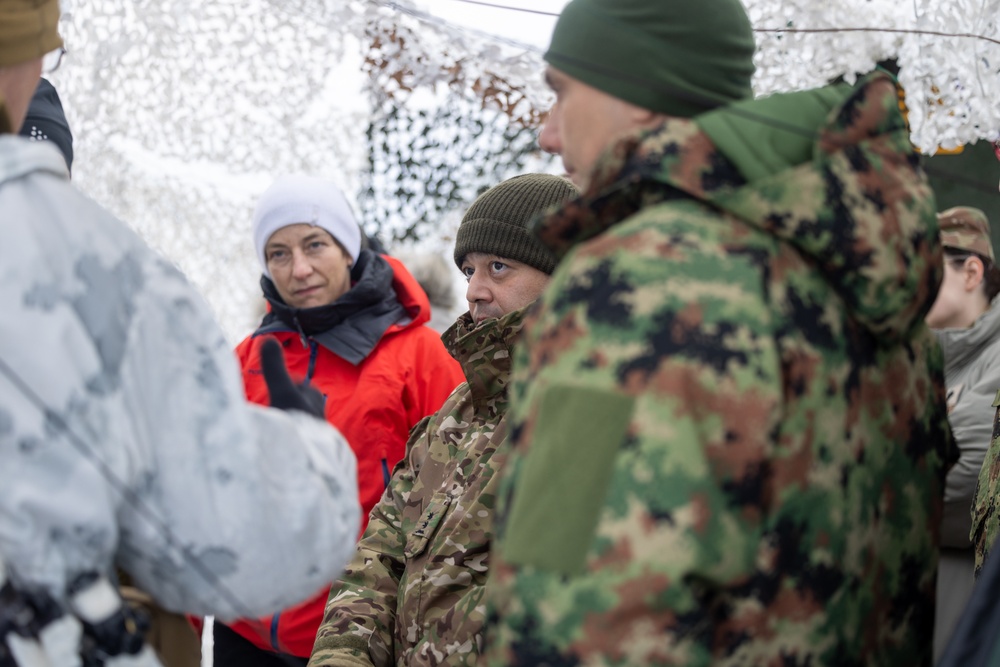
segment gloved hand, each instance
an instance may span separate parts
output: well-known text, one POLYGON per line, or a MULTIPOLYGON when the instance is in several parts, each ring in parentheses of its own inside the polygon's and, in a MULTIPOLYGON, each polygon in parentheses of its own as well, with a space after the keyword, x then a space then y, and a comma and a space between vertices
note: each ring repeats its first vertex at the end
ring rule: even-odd
POLYGON ((0 562, 0 667, 18 667, 24 663, 20 661, 41 660, 40 664, 50 664, 44 658, 44 654, 38 640, 43 629, 64 615, 60 605, 46 593, 40 590, 28 592, 15 589, 12 583, 7 580, 2 562, 0 562))
POLYGON ((275 339, 271 338, 264 342, 261 348, 261 367, 270 396, 271 406, 284 410, 300 410, 321 419, 324 419, 324 397, 320 392, 303 384, 298 385, 292 381, 285 365, 280 344, 275 339))

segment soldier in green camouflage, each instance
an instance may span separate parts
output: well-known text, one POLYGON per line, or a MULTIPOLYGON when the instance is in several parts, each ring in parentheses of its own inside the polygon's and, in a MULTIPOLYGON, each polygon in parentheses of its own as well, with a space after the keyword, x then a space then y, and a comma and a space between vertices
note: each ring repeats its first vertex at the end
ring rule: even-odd
POLYGON ((512 346, 519 334, 527 307, 541 294, 556 263, 551 253, 526 231, 529 218, 578 194, 570 181, 550 175, 526 175, 508 180, 483 194, 465 214, 456 238, 455 261, 469 280, 467 295, 470 309, 442 337, 453 356, 462 364, 468 381, 458 387, 436 414, 424 420, 412 430, 404 459, 397 465, 385 494, 374 509, 355 556, 342 578, 334 583, 309 666, 361 666, 475 665, 479 653, 485 609, 481 598, 488 570, 498 469, 503 465, 508 448, 507 401, 512 346))
POLYGON ((930 665, 944 475, 955 454, 946 417, 942 353, 923 321, 941 282, 942 261, 934 199, 898 107, 896 84, 887 74, 874 74, 856 84, 750 100, 753 34, 739 0, 571 0, 557 23, 545 73, 557 99, 539 141, 557 154, 584 194, 543 220, 535 230, 561 261, 527 322, 515 355, 510 411, 513 450, 501 476, 483 665, 610 666, 685 665, 930 665))

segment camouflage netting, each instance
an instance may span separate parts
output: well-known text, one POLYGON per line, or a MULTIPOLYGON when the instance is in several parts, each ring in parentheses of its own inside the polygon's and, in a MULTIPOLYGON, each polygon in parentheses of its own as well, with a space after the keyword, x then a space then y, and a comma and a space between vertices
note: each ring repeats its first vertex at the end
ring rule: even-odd
MULTIPOLYGON (((251 330, 260 311, 259 268, 250 242, 249 221, 256 196, 280 173, 307 172, 330 178, 355 200, 365 228, 386 242, 430 239, 432 248, 446 247, 463 204, 488 186, 528 165, 538 115, 523 93, 486 69, 492 63, 504 71, 508 51, 516 64, 524 51, 490 45, 496 59, 462 68, 468 36, 431 30, 410 14, 369 3, 221 0, 208 3, 191 0, 90 0, 64 3, 63 31, 70 54, 52 79, 61 94, 76 139, 75 184, 128 223, 178 265, 206 295, 232 341, 251 330), (413 35, 405 54, 391 35, 413 35), (521 101, 505 107, 498 85, 521 101), (446 41, 456 56, 431 58, 424 53, 443 54, 446 41)), ((533 169, 552 162, 534 160, 533 169)))
POLYGON ((391 105, 369 126, 367 134, 370 168, 363 177, 367 187, 360 204, 366 230, 390 246, 427 239, 432 235, 446 247, 453 243, 456 217, 482 191, 507 176, 526 171, 526 165, 538 156, 536 129, 513 123, 502 111, 484 108, 477 101, 450 94, 448 104, 434 109, 412 109, 391 105))
MULTIPOLYGON (((538 50, 457 29, 419 11, 407 0, 64 0, 63 31, 70 54, 54 77, 77 141, 74 176, 80 188, 127 221, 182 268, 207 297, 232 340, 252 329, 259 302, 256 264, 247 227, 255 197, 280 173, 301 171, 329 177, 356 198, 366 229, 388 242, 417 240, 439 250, 447 247, 462 207, 480 190, 521 170, 558 169, 551 160, 532 152, 531 136, 550 100, 541 83, 542 62, 538 50)), ((802 0, 746 0, 755 27, 780 31, 759 33, 757 92, 814 86, 833 76, 864 70, 877 61, 896 56, 909 97, 915 139, 924 148, 995 137, 1000 121, 1000 0, 916 0, 911 4, 880 0, 839 0, 835 4, 802 0), (785 32, 861 25, 981 35, 980 39, 870 32, 785 32)))

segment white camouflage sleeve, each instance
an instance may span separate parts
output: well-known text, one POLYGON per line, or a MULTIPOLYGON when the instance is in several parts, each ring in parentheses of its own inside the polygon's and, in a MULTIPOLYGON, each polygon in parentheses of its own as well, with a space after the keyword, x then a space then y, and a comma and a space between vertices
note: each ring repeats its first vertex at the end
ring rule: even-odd
POLYGON ((331 425, 302 413, 266 409, 246 402, 235 357, 214 321, 207 305, 173 269, 161 264, 149 297, 162 307, 144 307, 133 335, 134 343, 123 365, 123 386, 130 414, 148 416, 149 421, 136 421, 136 434, 147 446, 149 468, 138 472, 142 496, 162 513, 163 526, 126 504, 122 517, 122 564, 165 608, 228 618, 264 615, 307 597, 336 577, 353 552, 360 519, 354 455, 344 439, 331 425))
POLYGON ((86 572, 109 575, 116 561, 167 609, 224 618, 268 614, 308 596, 335 578, 352 553, 360 521, 354 456, 342 437, 328 424, 303 414, 281 412, 247 404, 235 358, 202 298, 177 270, 155 255, 124 225, 49 172, 0 183, 0 209, 6 213, 0 297, 0 529, 0 555, 16 585, 46 589, 56 600, 65 598, 67 585, 86 572))

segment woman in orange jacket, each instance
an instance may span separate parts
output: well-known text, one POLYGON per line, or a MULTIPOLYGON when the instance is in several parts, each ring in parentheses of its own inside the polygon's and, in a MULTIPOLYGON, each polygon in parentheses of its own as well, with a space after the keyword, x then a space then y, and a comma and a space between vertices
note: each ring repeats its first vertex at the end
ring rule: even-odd
MULTIPOLYGON (((260 371, 260 348, 265 338, 274 337, 281 343, 290 373, 324 394, 326 418, 346 437, 357 457, 358 483, 363 514, 362 533, 370 510, 381 496, 393 467, 402 458, 409 430, 424 417, 435 412, 464 377, 458 363, 447 352, 436 333, 424 324, 430 319, 430 302, 415 280, 398 260, 361 249, 360 230, 342 193, 332 183, 306 176, 280 177, 260 198, 253 220, 254 242, 264 273, 260 283, 270 308, 257 331, 236 347, 249 400, 267 405, 267 389, 260 371)), ((328 587, 306 602, 267 619, 246 619, 227 626, 216 624, 216 666, 306 664, 323 614, 328 587)))

